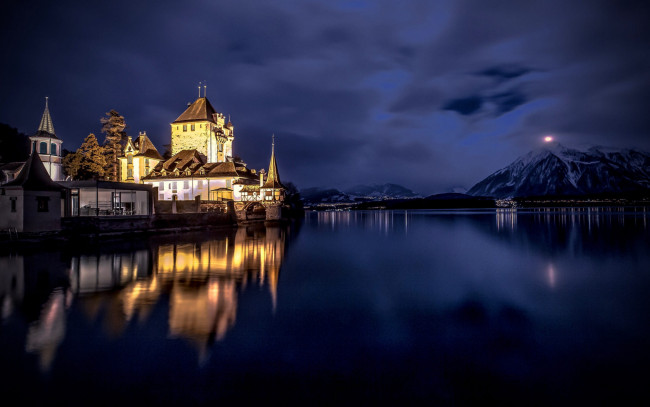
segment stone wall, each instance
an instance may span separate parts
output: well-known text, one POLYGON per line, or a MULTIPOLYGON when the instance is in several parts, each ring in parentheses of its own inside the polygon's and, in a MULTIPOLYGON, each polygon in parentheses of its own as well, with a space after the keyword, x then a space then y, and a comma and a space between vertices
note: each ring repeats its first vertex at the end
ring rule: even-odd
POLYGON ((168 230, 184 230, 236 225, 236 219, 233 213, 206 212, 208 213, 156 214, 152 216, 112 216, 90 217, 64 217, 61 221, 64 234, 69 236, 102 234, 113 233, 152 232, 168 230))

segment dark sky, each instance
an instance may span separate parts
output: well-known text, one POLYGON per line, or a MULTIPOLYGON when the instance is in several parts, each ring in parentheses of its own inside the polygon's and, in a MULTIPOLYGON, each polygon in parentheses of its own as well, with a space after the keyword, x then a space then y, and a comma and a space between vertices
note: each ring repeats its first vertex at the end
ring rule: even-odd
POLYGON ((301 188, 313 186, 344 187, 362 183, 396 182, 423 194, 445 192, 455 187, 468 187, 540 144, 547 134, 570 148, 593 144, 650 150, 650 7, 647 2, 543 0, 391 1, 366 0, 198 1, 33 2, 8 0, 1 13, 0 120, 30 135, 36 131, 48 95, 55 129, 67 149, 75 150, 89 132, 100 136, 100 118, 112 108, 124 115, 131 137, 145 130, 161 152, 170 139, 170 125, 198 95, 198 82, 206 80, 208 97, 217 110, 231 116, 235 129, 234 150, 253 168, 267 167, 272 133, 276 134, 276 150, 281 177, 301 188))

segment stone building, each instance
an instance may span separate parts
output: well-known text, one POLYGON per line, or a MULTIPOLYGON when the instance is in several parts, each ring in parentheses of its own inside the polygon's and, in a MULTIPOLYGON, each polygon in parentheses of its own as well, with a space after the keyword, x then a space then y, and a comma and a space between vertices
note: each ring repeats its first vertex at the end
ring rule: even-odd
POLYGON ((225 122, 225 116, 221 113, 217 113, 207 98, 204 95, 191 104, 187 108, 171 125, 171 154, 175 155, 181 151, 195 149, 201 154, 205 156, 208 163, 225 162, 232 157, 232 146, 234 139, 234 127, 230 121, 225 122))

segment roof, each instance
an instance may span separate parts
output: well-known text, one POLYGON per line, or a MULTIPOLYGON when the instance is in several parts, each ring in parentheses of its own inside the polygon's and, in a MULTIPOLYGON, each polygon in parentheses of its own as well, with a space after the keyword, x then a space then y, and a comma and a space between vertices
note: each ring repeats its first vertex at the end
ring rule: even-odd
POLYGON ((66 189, 52 180, 41 160, 38 154, 32 154, 25 163, 22 169, 15 179, 3 185, 2 187, 20 187, 25 190, 36 191, 58 191, 66 189))
POLYGON ((45 137, 57 139, 53 125, 53 123, 49 112, 48 103, 48 99, 46 96, 46 102, 45 107, 41 121, 37 131, 34 136, 41 137, 45 137))
POLYGON ((158 164, 155 169, 156 171, 160 171, 163 169, 167 171, 173 171, 176 169, 183 171, 187 168, 197 164, 202 165, 205 163, 205 159, 195 148, 190 150, 182 150, 180 151, 169 159, 163 162, 158 164))
POLYGON ((188 107, 173 123, 206 120, 211 122, 216 123, 212 115, 217 113, 206 97, 200 97, 188 107))
POLYGON ((25 162, 12 162, 8 163, 0 164, 0 171, 15 171, 19 169, 23 166, 25 162))
POLYGON ((140 134, 133 144, 138 151, 137 156, 143 156, 154 159, 163 160, 163 157, 159 153, 154 145, 148 137, 144 134, 140 134))
POLYGON ((278 170, 277 169, 277 165, 276 160, 274 154, 274 142, 272 148, 272 153, 267 177, 265 182, 262 187, 265 188, 285 188, 281 183, 278 170))
POLYGON ((101 189, 124 190, 129 190, 152 191, 152 185, 130 183, 124 182, 105 181, 99 180, 83 180, 79 181, 63 181, 58 183, 67 188, 97 188, 101 189))

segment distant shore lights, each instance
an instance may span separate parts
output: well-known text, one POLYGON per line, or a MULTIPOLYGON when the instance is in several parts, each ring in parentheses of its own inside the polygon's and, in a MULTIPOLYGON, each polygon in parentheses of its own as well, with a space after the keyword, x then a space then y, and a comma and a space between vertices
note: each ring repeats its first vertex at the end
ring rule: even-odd
POLYGON ((549 135, 548 135, 544 137, 544 142, 548 143, 553 141, 553 136, 549 135))

